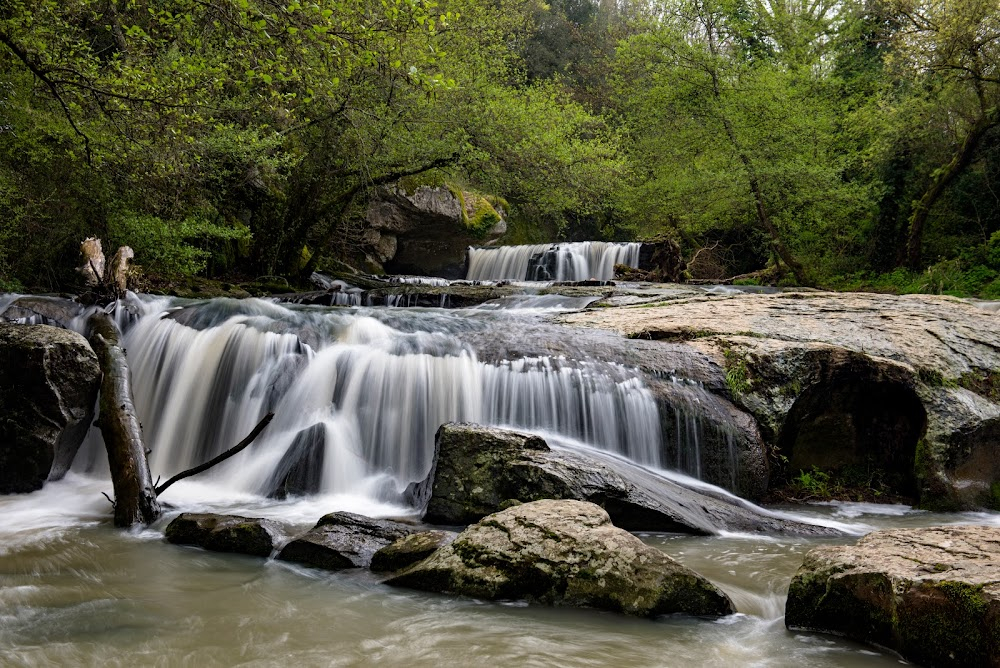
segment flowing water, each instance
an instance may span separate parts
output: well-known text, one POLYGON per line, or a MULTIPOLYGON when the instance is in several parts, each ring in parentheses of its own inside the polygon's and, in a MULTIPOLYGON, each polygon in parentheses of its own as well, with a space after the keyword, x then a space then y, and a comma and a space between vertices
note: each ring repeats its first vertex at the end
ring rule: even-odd
MULTIPOLYGON (((466 420, 538 430, 560 447, 593 448, 655 467, 676 467, 697 475, 702 465, 697 446, 704 430, 693 408, 706 398, 697 382, 673 378, 673 393, 681 397, 666 418, 640 373, 626 364, 589 355, 582 335, 545 325, 546 311, 582 306, 578 302, 526 298, 468 310, 300 307, 259 300, 194 302, 132 298, 117 308, 154 475, 169 476, 232 446, 269 410, 277 417, 250 449, 202 476, 179 482, 163 495, 169 514, 147 530, 133 534, 112 529, 103 492, 110 493, 99 435, 93 432, 68 477, 30 495, 0 497, 0 666, 366 666, 461 666, 488 663, 535 666, 876 666, 899 662, 892 656, 833 637, 787 632, 782 621, 784 592, 805 551, 830 539, 649 535, 643 538, 716 582, 733 598, 740 613, 717 621, 676 617, 650 621, 585 610, 533 608, 389 589, 368 573, 337 573, 165 544, 161 532, 168 521, 180 511, 209 511, 275 518, 295 534, 336 509, 383 517, 417 517, 401 493, 409 482, 422 479, 430 466, 434 430, 445 420, 466 420), (322 454, 314 486, 305 497, 269 498, 304 444, 322 454), (537 353, 499 357, 494 350, 514 350, 516 340, 540 333, 553 337, 550 348, 581 351, 579 355, 537 353), (673 421, 675 442, 662 442, 661 426, 673 421)), ((818 522, 835 522, 856 536, 876 527, 962 522, 1000 524, 998 515, 932 515, 903 508, 850 505, 813 506, 795 513, 818 522)))
POLYGON ((469 248, 467 280, 504 280, 560 281, 607 280, 613 278, 615 264, 625 264, 632 267, 638 267, 641 243, 632 243, 587 242, 474 248, 469 248))

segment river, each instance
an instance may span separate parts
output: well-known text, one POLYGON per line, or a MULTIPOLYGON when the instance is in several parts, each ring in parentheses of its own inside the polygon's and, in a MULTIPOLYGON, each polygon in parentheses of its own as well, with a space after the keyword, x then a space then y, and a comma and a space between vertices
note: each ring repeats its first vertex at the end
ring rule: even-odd
MULTIPOLYGON (((284 563, 168 545, 162 535, 167 522, 181 511, 209 511, 275 518, 292 533, 308 528, 323 514, 342 509, 380 517, 417 517, 420 511, 406 506, 402 490, 428 473, 436 425, 448 420, 471 420, 554 433, 656 467, 666 465, 659 409, 639 372, 618 360, 595 357, 583 336, 548 326, 546 308, 467 310, 291 307, 261 300, 194 302, 143 297, 118 308, 155 475, 167 476, 232 446, 270 409, 276 419, 254 447, 208 474, 175 484, 162 498, 170 510, 145 531, 129 533, 112 528, 99 438, 93 433, 67 478, 28 496, 0 496, 0 666, 408 666, 870 666, 898 664, 898 657, 834 637, 786 631, 782 617, 786 587, 808 548, 853 539, 875 528, 960 523, 1000 524, 999 514, 934 514, 897 506, 832 503, 786 510, 807 521, 837 522, 853 536, 839 539, 641 534, 641 538, 711 579, 733 598, 739 613, 717 621, 673 616, 650 621, 593 611, 500 604, 388 588, 368 572, 327 572, 284 563), (303 433, 323 452, 322 472, 308 494, 283 500, 268 498, 303 433), (580 355, 550 354, 504 357, 527 332, 556 337, 552 350, 580 345, 580 355)), ((696 432, 673 448, 697 446, 696 432)), ((698 393, 697 382, 678 382, 698 393)))

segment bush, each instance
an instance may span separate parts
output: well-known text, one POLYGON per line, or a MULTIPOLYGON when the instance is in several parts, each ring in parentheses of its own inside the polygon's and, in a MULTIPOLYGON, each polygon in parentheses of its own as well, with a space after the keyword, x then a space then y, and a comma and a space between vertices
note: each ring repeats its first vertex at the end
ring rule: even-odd
POLYGON ((149 271, 165 275, 191 276, 204 272, 210 260, 227 266, 231 264, 234 247, 245 246, 251 237, 250 230, 244 226, 228 226, 217 224, 202 216, 193 216, 180 221, 166 221, 156 216, 128 213, 109 220, 109 250, 125 244, 135 250, 136 262, 149 271))

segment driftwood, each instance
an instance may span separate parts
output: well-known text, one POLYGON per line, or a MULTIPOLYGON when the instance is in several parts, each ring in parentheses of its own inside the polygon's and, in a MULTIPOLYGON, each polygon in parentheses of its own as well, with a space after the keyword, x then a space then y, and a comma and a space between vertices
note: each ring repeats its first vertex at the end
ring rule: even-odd
POLYGON ((174 483, 207 470, 238 453, 250 445, 270 422, 274 418, 274 413, 268 413, 261 420, 245 438, 232 448, 212 459, 204 463, 177 474, 162 484, 155 487, 155 492, 158 496, 174 483))
POLYGON ((120 527, 150 524, 160 516, 161 511, 149 468, 139 422, 133 402, 129 370, 124 351, 120 345, 118 328, 107 314, 99 310, 87 319, 88 340, 98 357, 103 373, 97 426, 101 429, 107 450, 114 489, 114 525, 120 527))

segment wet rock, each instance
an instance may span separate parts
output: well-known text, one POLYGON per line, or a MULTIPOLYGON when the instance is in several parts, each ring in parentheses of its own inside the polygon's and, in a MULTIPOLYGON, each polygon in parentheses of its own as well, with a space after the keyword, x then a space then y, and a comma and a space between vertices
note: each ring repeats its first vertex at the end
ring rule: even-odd
POLYGON ((873 532, 853 546, 821 547, 810 551, 791 583, 786 608, 786 624, 791 628, 829 632, 896 650, 905 658, 919 664, 933 666, 1000 666, 1000 529, 994 527, 952 526, 917 529, 898 529, 873 532))
POLYGON ((372 251, 391 273, 440 276, 448 278, 463 278, 467 246, 497 240, 507 229, 503 210, 477 193, 463 192, 446 187, 419 186, 409 193, 402 187, 383 188, 373 199, 366 213, 367 239, 372 251))
POLYGON ((711 357, 726 388, 710 378, 704 381, 711 391, 725 395, 757 421, 766 446, 789 461, 789 473, 832 465, 868 467, 886 473, 894 492, 917 497, 921 506, 945 509, 1000 508, 1000 458, 992 446, 1000 432, 1000 317, 958 298, 924 295, 893 296, 851 293, 789 292, 774 294, 742 294, 675 300, 653 307, 608 309, 560 317, 564 323, 610 329, 627 337, 689 347, 695 355, 711 357))
POLYGON ((281 560, 301 563, 332 570, 368 567, 377 551, 413 532, 412 526, 388 520, 378 520, 347 512, 338 512, 325 515, 312 530, 288 543, 276 557, 281 560))
POLYGON ((379 550, 373 555, 370 566, 372 571, 382 572, 399 571, 428 557, 440 548, 452 542, 459 535, 453 532, 436 530, 419 532, 408 535, 379 550))
POLYGON ((266 519, 216 514, 183 513, 170 522, 165 531, 166 539, 173 544, 195 545, 208 550, 243 554, 261 557, 268 557, 274 549, 275 542, 282 534, 281 528, 274 522, 266 519))
POLYGON ((628 461, 594 451, 586 453, 552 448, 537 435, 478 425, 449 423, 442 426, 437 432, 434 463, 428 478, 410 489, 415 504, 426 504, 425 521, 445 525, 468 524, 497 511, 513 501, 525 502, 543 499, 573 499, 593 502, 603 507, 618 526, 630 530, 668 531, 697 534, 711 534, 721 530, 793 535, 828 535, 835 532, 826 528, 777 518, 729 496, 698 492, 628 461))
POLYGON ((524 600, 549 605, 592 607, 646 617, 675 613, 720 617, 735 611, 729 598, 707 580, 620 528, 613 526, 607 512, 594 504, 569 500, 543 500, 516 506, 489 516, 462 532, 454 542, 436 551, 428 558, 387 581, 391 585, 491 599, 524 600))
POLYGON ((275 468, 266 486, 268 490, 267 497, 283 499, 290 495, 295 496, 302 496, 319 492, 325 455, 326 430, 323 424, 316 424, 299 432, 292 443, 275 468))
POLYGON ((91 425, 101 374, 96 355, 81 334, 46 325, 16 325, 0 323, 0 466, 0 493, 25 493, 41 488, 45 480, 58 480, 64 476, 91 425))

